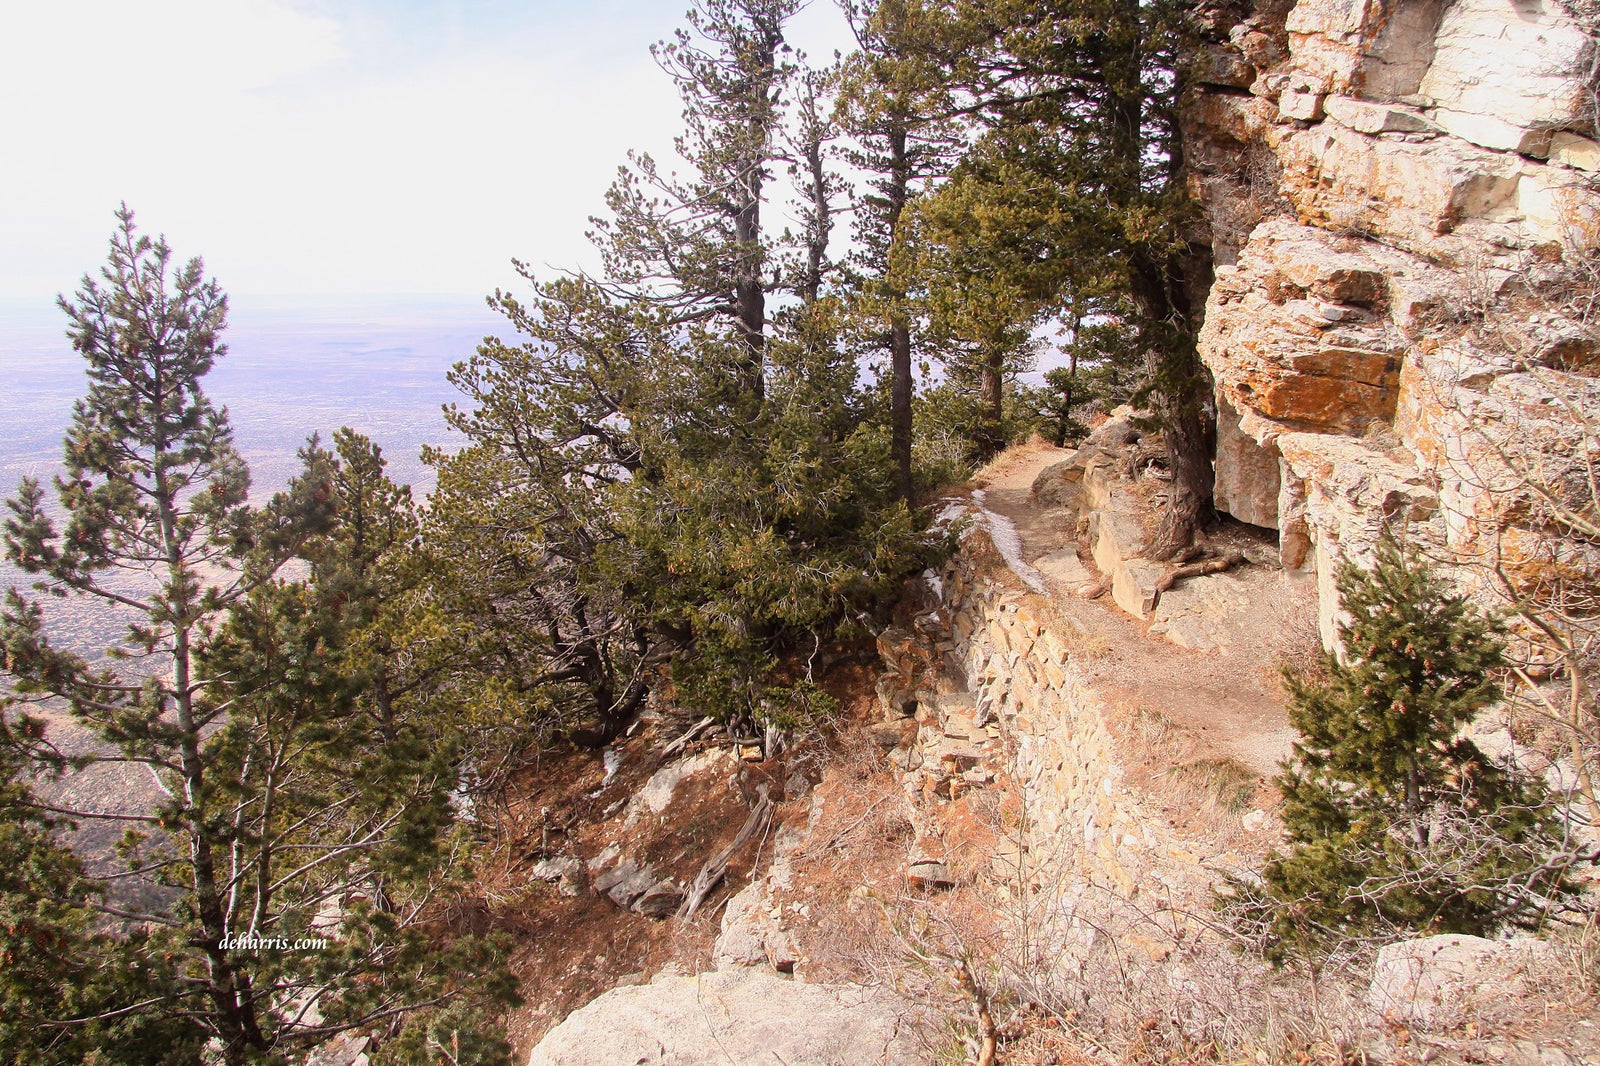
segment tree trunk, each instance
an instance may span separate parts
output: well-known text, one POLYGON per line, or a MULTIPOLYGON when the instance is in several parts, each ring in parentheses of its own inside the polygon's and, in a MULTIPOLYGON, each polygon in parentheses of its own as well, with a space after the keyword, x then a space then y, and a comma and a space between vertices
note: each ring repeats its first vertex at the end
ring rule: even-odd
MULTIPOLYGON (((740 338, 745 350, 739 369, 741 390, 759 403, 764 395, 765 291, 759 274, 761 257, 757 253, 751 252, 742 256, 741 273, 735 284, 735 298, 740 338)), ((741 245, 752 244, 759 239, 759 199, 753 199, 739 211, 736 222, 736 235, 741 245)), ((751 183, 759 191, 760 179, 754 178, 751 183)))
MULTIPOLYGON (((1149 554, 1152 559, 1169 559, 1191 545, 1199 528, 1211 516, 1214 490, 1214 469, 1212 463, 1212 435, 1194 385, 1188 395, 1163 392, 1158 397, 1163 434, 1172 477, 1169 498, 1149 554)), ((1160 359, 1159 354, 1153 353, 1147 359, 1160 359)))
MULTIPOLYGON (((1139 313, 1139 331, 1156 413, 1160 416, 1173 479, 1168 504, 1149 554, 1154 559, 1170 559, 1191 545, 1202 523, 1211 516, 1214 482, 1212 463, 1214 431, 1205 409, 1210 390, 1210 379, 1194 347, 1200 324, 1193 291, 1206 263, 1197 251, 1148 244, 1136 246, 1130 258, 1130 288, 1139 313)), ((1120 172, 1115 181, 1124 194, 1135 200, 1147 165, 1144 129, 1150 99, 1141 90, 1108 96, 1113 144, 1108 155, 1120 172)), ((1106 59, 1127 68, 1112 83, 1142 87, 1142 79, 1134 76, 1142 59, 1138 46, 1118 45, 1106 59)), ((1181 189, 1184 164, 1181 140, 1168 145, 1167 186, 1181 189)), ((1141 26, 1138 0, 1121 0, 1120 22, 1127 27, 1141 26)))
POLYGON ((913 501, 914 487, 912 468, 913 417, 912 400, 912 355, 910 326, 904 306, 905 291, 897 276, 896 258, 903 239, 900 226, 902 215, 909 198, 910 168, 905 123, 898 120, 888 136, 890 167, 887 193, 889 238, 884 266, 886 278, 890 279, 891 320, 890 337, 891 374, 891 455, 895 466, 899 494, 909 506, 913 501))
POLYGON ((891 329, 890 342, 891 362, 891 455, 895 466, 898 492, 903 500, 909 505, 913 502, 914 486, 912 467, 913 420, 912 399, 912 356, 910 330, 904 322, 896 322, 891 329))
POLYGON ((1176 255, 1169 254, 1160 264, 1141 254, 1134 256, 1132 277, 1134 298, 1141 312, 1141 339, 1153 403, 1161 422, 1172 478, 1168 502, 1148 557, 1168 560, 1191 545, 1200 526, 1211 516, 1214 490, 1214 427, 1204 407, 1210 393, 1210 378, 1199 358, 1194 344, 1197 331, 1185 268, 1176 255))
POLYGON ((998 453, 1004 447, 1003 408, 1004 351, 996 347, 984 351, 980 384, 981 406, 978 442, 981 454, 986 459, 998 453))
POLYGON ((736 249, 734 288, 735 316, 745 353, 739 368, 740 390, 759 405, 764 397, 765 341, 765 285, 763 277, 767 252, 761 241, 760 211, 773 128, 776 122, 772 98, 773 84, 777 77, 777 51, 782 42, 781 26, 774 24, 769 27, 760 27, 754 71, 744 104, 749 108, 746 121, 748 156, 739 160, 738 197, 733 218, 736 249))
POLYGON ((164 597, 173 613, 172 685, 171 692, 174 721, 178 734, 182 784, 181 813, 189 837, 191 886, 204 942, 198 945, 206 959, 205 989, 216 1010, 217 1030, 224 1041, 223 1058, 231 1066, 242 1066, 248 1060, 247 1049, 267 1046, 256 1019, 247 979, 235 969, 221 943, 229 932, 224 902, 218 887, 206 799, 205 766, 199 725, 194 716, 193 698, 190 597, 197 584, 188 571, 178 526, 176 492, 170 488, 163 465, 169 453, 159 434, 155 443, 155 497, 167 567, 164 597))

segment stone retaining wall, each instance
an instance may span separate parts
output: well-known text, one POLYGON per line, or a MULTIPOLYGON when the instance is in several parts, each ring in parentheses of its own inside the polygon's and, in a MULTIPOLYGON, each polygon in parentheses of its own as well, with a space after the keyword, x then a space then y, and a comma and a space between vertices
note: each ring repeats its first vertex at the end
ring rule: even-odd
POLYGON ((941 646, 949 660, 963 671, 980 711, 996 718, 1016 749, 1015 773, 1026 810, 1028 852, 1037 859, 1064 859, 1070 875, 1130 899, 1140 892, 1140 882, 1153 867, 1175 861, 1193 865, 1196 856, 1171 840, 1163 818, 1147 810, 1125 785, 1118 741, 1110 729, 1110 708, 1090 684, 1075 659, 1073 644, 1082 639, 1057 617, 1046 598, 1019 589, 993 555, 975 534, 941 574, 943 606, 950 625, 949 639, 941 646))

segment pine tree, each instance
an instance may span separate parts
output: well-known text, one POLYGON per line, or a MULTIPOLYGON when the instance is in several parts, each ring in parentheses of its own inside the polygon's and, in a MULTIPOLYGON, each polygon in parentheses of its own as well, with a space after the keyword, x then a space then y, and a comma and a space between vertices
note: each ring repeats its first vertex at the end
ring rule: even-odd
POLYGON ((1341 603, 1350 620, 1339 630, 1345 654, 1325 656, 1326 679, 1287 677, 1291 721, 1302 734, 1280 779, 1289 850, 1270 859, 1263 874, 1267 893, 1254 917, 1268 926, 1279 951, 1349 936, 1386 935, 1398 930, 1487 934, 1506 922, 1532 927, 1569 887, 1562 870, 1571 858, 1541 783, 1492 762, 1460 731, 1501 695, 1495 674, 1502 663, 1501 626, 1480 614, 1465 596, 1448 592, 1410 550, 1385 535, 1369 572, 1347 564, 1337 577, 1341 603))
POLYGON ((663 310, 675 325, 694 324, 717 335, 723 350, 700 353, 716 360, 719 388, 758 403, 763 392, 772 242, 762 220, 771 172, 780 150, 778 139, 785 91, 795 71, 784 38, 784 24, 800 7, 799 0, 695 0, 686 27, 652 50, 659 64, 674 80, 684 101, 684 132, 674 144, 691 169, 686 177, 664 173, 648 154, 630 158, 606 196, 611 217, 594 219, 593 237, 604 262, 604 287, 615 298, 646 301, 663 310))
POLYGON ((1169 0, 951 0, 949 5, 965 28, 961 40, 981 42, 950 57, 950 68, 984 131, 927 210, 937 243, 949 244, 956 259, 982 264, 964 272, 1020 299, 1076 304, 1085 316, 1106 312, 1083 303, 1127 301, 1122 320, 1141 350, 1147 378, 1144 398, 1159 415, 1173 469, 1172 492, 1151 552, 1161 558, 1185 549, 1212 506, 1210 387, 1195 346, 1210 278, 1209 249, 1188 191, 1179 107, 1184 87, 1178 72, 1189 6, 1169 0))
POLYGON ((125 1066, 178 1066, 196 1061, 206 1038, 203 1031, 186 1018, 158 1015, 138 1009, 141 1004, 182 993, 171 973, 150 965, 145 933, 135 930, 117 936, 99 927, 106 890, 86 874, 81 860, 53 836, 60 824, 39 811, 36 798, 22 780, 26 763, 19 758, 31 738, 9 737, 0 746, 0 1064, 7 1066, 79 1066, 86 1063, 125 1066))
POLYGON ((451 375, 470 403, 448 416, 470 445, 443 463, 429 526, 454 538, 461 584, 491 589, 484 628, 530 714, 578 728, 573 739, 602 743, 629 721, 651 683, 665 672, 682 704, 711 712, 745 730, 810 701, 807 688, 775 669, 784 651, 799 646, 811 654, 842 621, 874 607, 919 553, 910 510, 893 501, 893 481, 855 385, 855 367, 836 342, 839 316, 826 258, 835 186, 827 171, 817 80, 800 74, 781 34, 793 0, 705 0, 691 12, 689 27, 656 53, 684 96, 683 177, 665 175, 646 157, 632 160, 608 195, 609 217, 595 222, 603 272, 541 281, 519 266, 535 289, 531 302, 497 292, 495 302, 527 342, 489 340, 451 375), (803 201, 800 255, 781 254, 795 237, 772 232, 767 175, 789 151, 803 201), (801 122, 786 141, 779 124, 796 83, 801 122))
POLYGON ((924 315, 917 307, 918 263, 913 248, 914 227, 908 211, 936 180, 949 173, 962 145, 962 126, 958 124, 940 60, 941 51, 950 46, 951 21, 935 5, 918 0, 878 0, 866 4, 852 1, 843 5, 859 47, 843 64, 839 110, 842 125, 859 146, 848 155, 851 166, 869 177, 856 209, 851 308, 856 331, 865 335, 868 350, 888 350, 889 362, 891 448, 901 496, 909 505, 914 493, 912 466, 914 341, 924 315))
MULTIPOLYGON (((71 320, 69 336, 88 366, 89 390, 75 408, 56 494, 67 525, 59 535, 36 480, 24 479, 4 528, 7 554, 48 596, 34 601, 11 589, 0 624, 10 690, 0 702, 0 736, 37 771, 61 773, 103 763, 146 772, 159 785, 147 812, 114 814, 25 800, 42 813, 83 822, 111 820, 129 830, 120 852, 130 868, 122 876, 164 889, 138 906, 112 906, 79 892, 77 905, 125 922, 137 966, 159 976, 160 994, 130 1003, 125 1011, 199 1029, 230 1066, 309 1047, 346 1028, 396 1018, 416 1005, 449 999, 462 971, 482 971, 490 998, 508 994, 492 946, 466 940, 443 947, 422 934, 422 907, 450 871, 444 857, 455 772, 449 746, 418 743, 417 726, 359 712, 371 676, 350 649, 350 635, 372 612, 350 596, 371 597, 382 537, 359 523, 380 517, 352 507, 348 465, 312 446, 302 474, 262 509, 248 504, 249 471, 233 447, 227 415, 207 398, 201 381, 222 354, 227 300, 197 259, 176 268, 166 242, 141 236, 124 206, 100 282, 87 277, 75 299, 59 301, 71 320), (99 664, 55 645, 49 634, 49 605, 66 596, 81 597, 128 620, 126 633, 99 664), (70 760, 52 743, 41 720, 25 713, 30 702, 54 698, 97 743, 70 760), (231 946, 239 935, 270 938, 328 937, 326 952, 250 951, 231 946), (284 581, 284 566, 316 545, 316 581, 284 581)), ((68 1020, 91 1027, 121 1016, 112 1008, 68 1020)))

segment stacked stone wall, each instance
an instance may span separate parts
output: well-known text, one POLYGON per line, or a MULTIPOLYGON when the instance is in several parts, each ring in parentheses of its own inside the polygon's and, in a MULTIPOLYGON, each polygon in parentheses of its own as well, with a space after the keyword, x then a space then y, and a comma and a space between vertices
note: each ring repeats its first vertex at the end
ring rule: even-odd
POLYGON ((1164 819, 1125 784, 1124 744, 1112 729, 1114 709, 1088 679, 1073 645, 1084 640, 1056 615, 1047 598, 1020 589, 993 556, 970 543, 942 573, 943 604, 951 630, 941 649, 965 675, 979 708, 995 718, 1015 752, 1013 772, 1024 804, 1027 850, 1039 860, 1062 863, 1067 879, 1107 889, 1130 900, 1153 883, 1146 877, 1153 867, 1175 862, 1192 866, 1197 860, 1192 851, 1171 839, 1164 819))

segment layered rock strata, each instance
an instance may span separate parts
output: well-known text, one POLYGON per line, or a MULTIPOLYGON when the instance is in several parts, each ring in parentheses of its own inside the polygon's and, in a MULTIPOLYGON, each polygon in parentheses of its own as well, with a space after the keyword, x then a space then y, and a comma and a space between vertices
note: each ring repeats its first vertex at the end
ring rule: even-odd
POLYGON ((1342 560, 1364 561, 1383 526, 1405 523, 1411 536, 1478 558, 1539 534, 1513 490, 1491 491, 1533 468, 1560 481, 1551 457, 1585 458, 1595 445, 1586 423, 1597 344, 1588 314, 1597 286, 1585 271, 1600 241, 1600 143, 1595 142, 1595 39, 1555 0, 1263 0, 1249 9, 1213 8, 1212 37, 1193 67, 1202 86, 1187 114, 1194 187, 1212 225, 1217 271, 1199 345, 1217 386, 1217 506, 1244 521, 1279 530, 1283 565, 1317 573, 1325 643, 1334 638, 1333 574, 1342 560))

